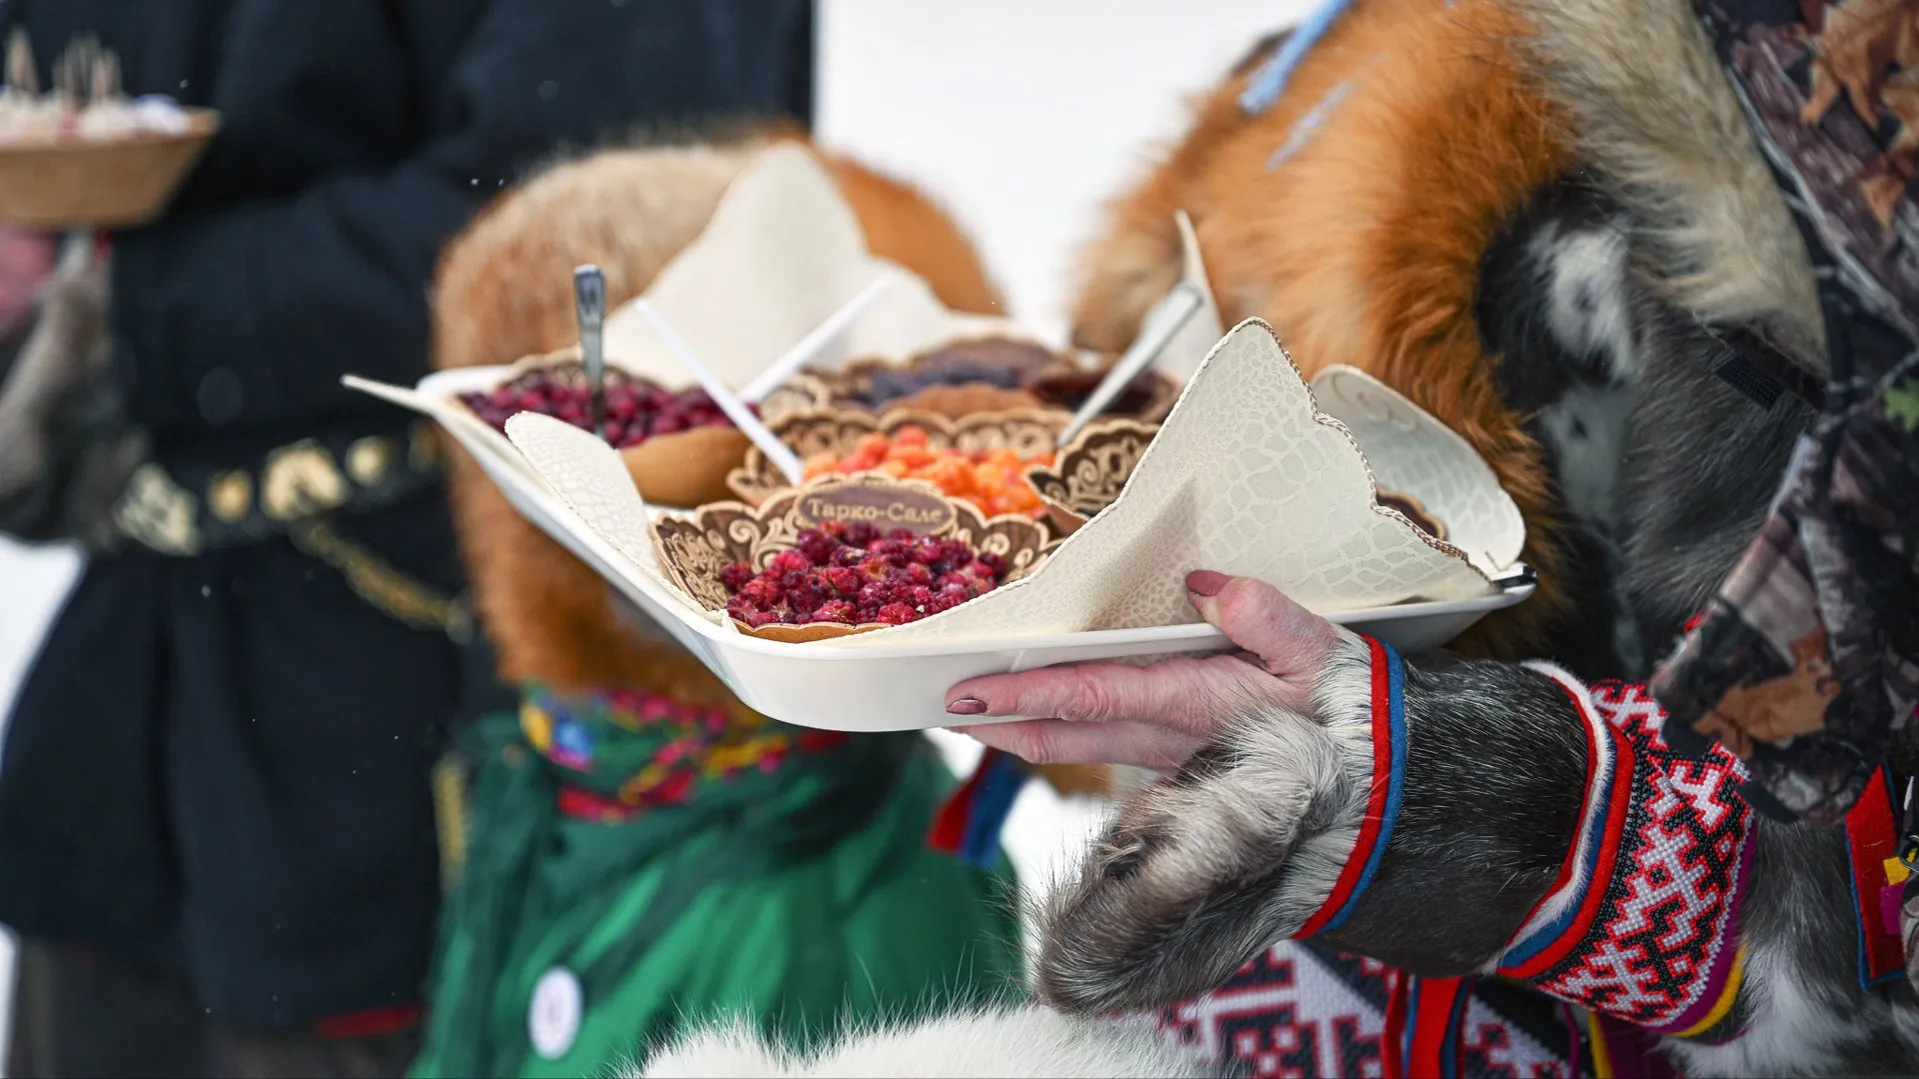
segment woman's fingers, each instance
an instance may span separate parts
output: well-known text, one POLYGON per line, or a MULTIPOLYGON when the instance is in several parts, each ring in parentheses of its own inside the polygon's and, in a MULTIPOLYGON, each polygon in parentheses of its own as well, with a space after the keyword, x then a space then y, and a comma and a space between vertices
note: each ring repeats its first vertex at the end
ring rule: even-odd
POLYGON ((1206 742, 1199 736, 1157 725, 1130 722, 1079 724, 1056 720, 1029 720, 955 728, 957 732, 1036 764, 1123 764, 1164 771, 1178 767, 1206 742))
POLYGON ((1282 679, 1314 676, 1342 642, 1340 629, 1290 599, 1273 587, 1253 578, 1231 577, 1203 569, 1188 575, 1186 582, 1192 603, 1205 619, 1223 631, 1233 642, 1259 659, 1271 674, 1282 679))
POLYGON ((1217 717, 1223 698, 1243 694, 1246 679, 1262 675, 1244 666, 1188 659, 1169 660, 1146 667, 1094 663, 1062 665, 1015 674, 986 676, 957 684, 947 694, 947 710, 954 715, 1019 716, 1086 722, 1144 722, 1203 734, 1217 717))
POLYGON ((1184 761, 1225 720, 1269 704, 1304 714, 1311 709, 1311 686, 1344 640, 1341 630, 1259 581, 1199 570, 1186 581, 1195 609, 1247 652, 1235 657, 1166 660, 1145 668, 1110 663, 1066 665, 968 680, 948 690, 947 711, 960 716, 1024 716, 1035 720, 967 728, 966 734, 1037 763, 1131 763, 1166 768, 1184 761))

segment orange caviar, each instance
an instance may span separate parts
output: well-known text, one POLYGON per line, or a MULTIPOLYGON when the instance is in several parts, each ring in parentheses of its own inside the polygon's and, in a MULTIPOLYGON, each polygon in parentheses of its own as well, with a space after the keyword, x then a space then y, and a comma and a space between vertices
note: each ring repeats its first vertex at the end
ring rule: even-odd
POLYGON ((1031 465, 1049 465, 1054 461, 1050 453, 1026 461, 1006 447, 980 453, 929 447, 925 429, 906 425, 890 437, 879 432, 862 437, 851 452, 837 459, 824 454, 807 461, 805 479, 826 475, 877 471, 896 478, 930 481, 947 495, 969 501, 989 517, 1012 514, 1040 517, 1045 509, 1037 493, 1023 476, 1031 465))

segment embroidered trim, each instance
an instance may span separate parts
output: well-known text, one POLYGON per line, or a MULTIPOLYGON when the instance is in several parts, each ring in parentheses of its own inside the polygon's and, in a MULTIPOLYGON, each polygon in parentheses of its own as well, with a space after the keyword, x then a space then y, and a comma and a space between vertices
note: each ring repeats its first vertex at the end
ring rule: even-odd
POLYGON ((1423 978, 1401 973, 1392 1000, 1405 999, 1399 1007, 1404 1025, 1403 1032, 1389 1028, 1381 1066, 1385 1079, 1402 1079, 1407 1076, 1433 1076, 1439 1079, 1456 1079, 1461 1067, 1462 1029, 1470 996, 1470 978, 1423 978))
POLYGON ((1395 650, 1376 639, 1366 638, 1371 651, 1372 693, 1372 717, 1374 760, 1368 808, 1353 850, 1328 898, 1294 936, 1302 939, 1345 923, 1374 877, 1392 836, 1402 798, 1406 755, 1403 661, 1395 650))
POLYGON ((1616 1079, 1602 1018, 1597 1012, 1587 1012, 1588 1027, 1587 1034, 1590 1041, 1596 1079, 1616 1079))
POLYGON ((343 537, 328 519, 322 518, 292 523, 286 535, 298 550, 327 564, 341 574, 352 591, 371 606, 391 618, 418 629, 437 629, 458 645, 472 640, 473 620, 466 596, 447 598, 386 562, 372 551, 343 537))
POLYGON ((986 749, 968 780, 952 792, 937 810, 925 840, 930 848, 976 868, 991 869, 1001 851, 1000 836, 1020 792, 1030 776, 1030 766, 1001 750, 986 749))
POLYGON ((558 768, 578 774, 578 781, 563 783, 557 795, 560 812, 575 818, 611 823, 626 821, 650 809, 690 803, 705 789, 746 775, 774 773, 794 754, 830 749, 848 741, 844 733, 790 727, 759 716, 741 719, 722 706, 680 702, 664 695, 622 691, 565 701, 537 687, 528 687, 521 703, 521 730, 531 748, 558 768))
POLYGON ((467 818, 468 780, 465 771, 457 757, 449 754, 438 761, 431 774, 431 786, 439 844, 442 891, 450 893, 457 884, 467 860, 469 839, 467 818))
POLYGON ((1899 840, 1898 817, 1886 767, 1878 768, 1845 820, 1849 856, 1851 893, 1858 925, 1858 971, 1862 989, 1896 980, 1905 975, 1905 954, 1898 928, 1897 912, 1905 875, 1897 856, 1899 840), (1890 899, 1893 914, 1889 926, 1883 907, 1890 899))
POLYGON ((439 485, 444 463, 430 423, 418 420, 404 434, 359 436, 335 435, 303 439, 271 450, 256 466, 214 469, 183 461, 167 467, 149 460, 138 468, 112 511, 120 534, 155 553, 188 558, 207 550, 249 545, 289 531, 302 522, 334 513, 359 514, 392 505, 439 485))
POLYGON ((1631 746, 1616 746, 1605 722, 1591 705, 1584 687, 1566 671, 1550 664, 1536 661, 1522 664, 1559 682, 1585 722, 1588 754, 1587 777, 1578 837, 1551 890, 1524 922, 1500 962, 1500 970, 1518 978, 1547 964, 1533 962, 1554 943, 1561 943, 1560 955, 1587 931, 1597 911, 1597 902, 1581 902, 1597 895, 1590 886, 1600 865, 1614 862, 1630 796, 1629 786, 1615 782, 1622 752, 1626 769, 1632 768, 1631 746))
POLYGON ((1544 664, 1528 664, 1562 685, 1588 723, 1589 745, 1610 750, 1591 753, 1581 832, 1553 893, 1536 909, 1497 966, 1497 973, 1522 980, 1553 996, 1667 1036, 1698 1037, 1724 1024, 1743 979, 1744 959, 1736 937, 1739 903, 1752 861, 1751 811, 1735 790, 1747 778, 1743 765, 1719 747, 1701 761, 1673 757, 1658 736, 1665 714, 1642 686, 1599 682, 1589 689, 1560 669, 1544 664))

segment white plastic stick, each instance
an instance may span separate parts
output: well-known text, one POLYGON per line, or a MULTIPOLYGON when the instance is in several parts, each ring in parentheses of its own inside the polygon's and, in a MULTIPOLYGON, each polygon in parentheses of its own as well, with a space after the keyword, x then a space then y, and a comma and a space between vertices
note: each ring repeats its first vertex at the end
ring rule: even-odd
POLYGON ((1185 324, 1204 305, 1199 292, 1189 284, 1181 281, 1151 308, 1142 320, 1141 328, 1133 343, 1115 363, 1058 437, 1056 445, 1063 446, 1088 423, 1100 414, 1122 389, 1151 364, 1185 324))
POLYGON ((776 466, 791 484, 797 485, 804 481, 804 468, 798 457, 752 413, 744 402, 721 382, 697 357, 692 350, 648 300, 641 298, 635 301, 638 310, 668 347, 740 430, 746 434, 776 466))
POLYGON ((884 292, 899 281, 899 275, 889 268, 839 309, 825 319, 743 389, 739 397, 749 402, 758 402, 783 383, 794 373, 812 359, 842 332, 884 292))

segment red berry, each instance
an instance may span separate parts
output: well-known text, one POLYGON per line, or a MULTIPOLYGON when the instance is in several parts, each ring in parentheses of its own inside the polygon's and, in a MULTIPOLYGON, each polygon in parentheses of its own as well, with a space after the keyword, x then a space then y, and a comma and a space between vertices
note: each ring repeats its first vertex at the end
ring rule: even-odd
POLYGON ((856 596, 864 583, 864 578, 858 573, 845 567, 833 566, 822 570, 820 574, 822 581, 836 594, 843 597, 856 596))
POLYGON ((841 547, 834 539, 816 530, 809 530, 800 536, 795 549, 813 566, 830 566, 834 553, 841 547))
POLYGON ((963 542, 910 536, 901 529, 883 536, 869 524, 850 525, 832 522, 801 533, 793 549, 776 554, 762 571, 753 575, 743 563, 722 568, 719 580, 732 593, 727 612, 750 629, 778 622, 803 625, 816 622, 904 624, 943 611, 997 586, 996 559, 976 558, 963 542))
MULTIPOLYGON (((728 426, 731 422, 703 391, 696 388, 680 394, 636 381, 616 371, 609 371, 604 388, 606 437, 609 444, 622 447, 638 444, 649 437, 699 426, 728 426)), ((532 411, 554 416, 584 429, 591 427, 591 404, 581 364, 571 363, 531 372, 487 392, 462 395, 461 400, 485 422, 499 430, 518 412, 532 411)))

